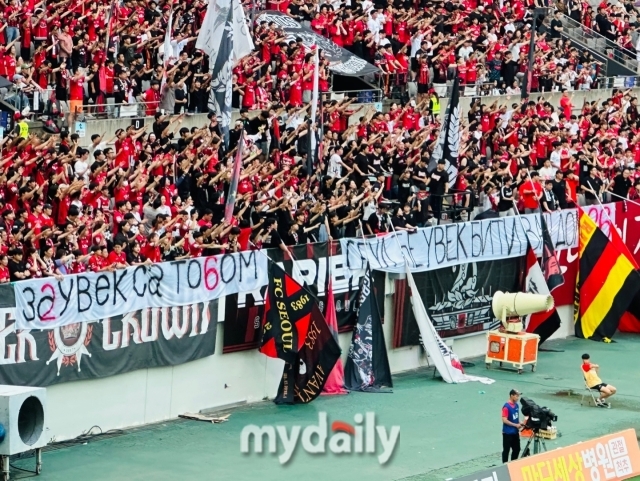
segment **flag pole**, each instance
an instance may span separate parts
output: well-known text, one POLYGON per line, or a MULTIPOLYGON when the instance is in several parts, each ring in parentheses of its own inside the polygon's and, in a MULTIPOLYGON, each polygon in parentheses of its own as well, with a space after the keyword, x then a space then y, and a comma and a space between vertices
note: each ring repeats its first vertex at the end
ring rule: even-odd
MULTIPOLYGON (((292 260, 292 270, 297 271, 297 274, 302 282, 303 282, 304 277, 301 270, 294 261, 298 261, 297 260, 291 251, 287 247, 287 252, 292 260)), ((248 242, 253 246, 263 255, 267 258, 267 260, 277 265, 277 263, 267 255, 262 247, 258 247, 256 244, 251 241, 248 242)))
POLYGON ((530 36, 529 48, 527 66, 527 70, 521 90, 521 99, 528 99, 530 95, 533 73, 533 67, 535 60, 535 41, 537 25, 538 9, 534 9, 534 11, 530 36))
MULTIPOLYGON (((393 230, 394 238, 396 241, 401 254, 404 260, 405 268, 409 271, 408 266, 409 266, 408 262, 398 238, 397 232, 394 227, 391 220, 390 216, 387 212, 387 221, 393 230)), ((424 343, 424 339, 423 338, 422 345, 425 352, 425 357, 427 364, 427 368, 431 367, 429 360, 429 354, 424 343)), ((437 371, 437 366, 434 365, 434 378, 435 376, 435 371, 437 371)), ((413 260, 414 267, 417 268, 417 264, 413 260)), ((449 376, 451 376, 451 372, 449 370, 449 376)), ((431 326, 435 332, 432 324, 431 326)), ((414 294, 419 295, 417 292, 414 294)), ((430 324, 432 322, 429 320, 430 324)), ((425 309, 426 312, 426 306, 425 309)))
POLYGON ((622 200, 626 202, 628 202, 638 206, 640 206, 640 203, 639 203, 627 198, 625 198, 621 196, 609 191, 609 194, 622 200))
POLYGON ((361 220, 358 220, 359 225, 360 227, 361 235, 360 237, 362 238, 365 248, 365 254, 367 262, 367 268, 369 268, 371 263, 370 262, 369 254, 368 253, 366 247, 367 249, 367 242, 366 238, 364 234, 364 228, 361 220))
MULTIPOLYGON (((386 214, 388 224, 390 225, 393 231, 394 237, 398 245, 401 254, 404 260, 406 266, 408 267, 408 264, 407 259, 402 249, 402 247, 400 243, 398 238, 398 234, 393 225, 390 216, 387 212, 387 216, 386 214)), ((414 259, 412 262, 414 266, 414 268, 417 268, 417 264, 414 259)))
POLYGON ((233 212, 235 208, 235 204, 236 200, 240 174, 243 166, 244 148, 244 127, 242 127, 236 148, 236 152, 233 165, 233 169, 226 201, 225 204, 225 211, 224 213, 226 222, 230 222, 233 217, 233 212))

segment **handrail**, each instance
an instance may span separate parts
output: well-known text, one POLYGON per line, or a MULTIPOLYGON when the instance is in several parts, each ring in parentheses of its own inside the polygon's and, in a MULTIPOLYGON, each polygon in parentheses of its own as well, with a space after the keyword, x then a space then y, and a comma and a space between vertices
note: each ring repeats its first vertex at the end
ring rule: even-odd
MULTIPOLYGON (((594 83, 598 87, 584 90, 574 90, 577 91, 607 91, 613 88, 627 89, 628 88, 640 88, 640 76, 611 76, 609 77, 598 77, 594 83)), ((521 93, 493 94, 493 87, 496 82, 486 82, 488 83, 477 84, 461 85, 461 96, 466 97, 512 97, 519 96, 521 93), (488 91, 490 93, 483 93, 488 91)), ((451 96, 453 86, 449 83, 445 86, 438 87, 436 84, 434 87, 437 93, 439 88, 446 88, 446 94, 440 96, 446 98, 451 96)), ((540 92, 531 92, 531 95, 542 95, 552 93, 560 93, 555 91, 542 91, 540 92)))
POLYGON ((324 92, 322 93, 331 97, 338 95, 343 95, 354 98, 363 99, 363 101, 358 100, 358 101, 354 103, 371 103, 382 102, 383 98, 383 94, 382 89, 362 89, 358 90, 347 90, 324 92), (371 93, 371 97, 368 96, 367 93, 371 93))
POLYGON ((606 48, 615 49, 619 50, 621 54, 635 61, 636 59, 636 54, 629 50, 610 40, 598 32, 578 22, 574 19, 566 15, 561 14, 563 24, 569 24, 571 28, 580 28, 584 33, 598 42, 606 44, 606 48))

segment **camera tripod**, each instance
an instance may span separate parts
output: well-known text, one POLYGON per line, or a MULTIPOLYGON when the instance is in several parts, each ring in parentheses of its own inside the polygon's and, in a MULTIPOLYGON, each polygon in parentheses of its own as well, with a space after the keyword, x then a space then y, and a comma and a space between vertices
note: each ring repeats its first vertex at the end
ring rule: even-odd
POLYGON ((538 454, 543 451, 547 451, 545 440, 539 433, 537 429, 533 431, 533 435, 529 439, 525 447, 521 456, 523 458, 531 455, 532 454, 538 454), (533 441, 533 453, 531 453, 530 446, 533 441))

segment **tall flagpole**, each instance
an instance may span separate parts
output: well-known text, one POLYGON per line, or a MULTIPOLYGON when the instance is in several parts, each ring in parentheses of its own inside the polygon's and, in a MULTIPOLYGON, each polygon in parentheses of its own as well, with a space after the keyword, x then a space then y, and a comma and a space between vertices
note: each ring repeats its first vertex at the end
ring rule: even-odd
POLYGON ((526 74, 524 78, 524 84, 521 89, 521 99, 528 99, 531 91, 532 77, 533 69, 535 58, 535 41, 537 25, 537 13, 535 8, 532 22, 532 26, 530 34, 531 36, 529 46, 527 69, 526 74))
POLYGON ((307 174, 310 178, 314 169, 314 165, 318 164, 317 153, 321 139, 317 138, 318 127, 317 110, 318 112, 319 80, 319 49, 317 44, 314 44, 313 81, 313 87, 311 103, 311 116, 310 120, 311 124, 308 131, 309 147, 307 157, 307 174), (315 123, 316 128, 314 132, 312 128, 315 123))

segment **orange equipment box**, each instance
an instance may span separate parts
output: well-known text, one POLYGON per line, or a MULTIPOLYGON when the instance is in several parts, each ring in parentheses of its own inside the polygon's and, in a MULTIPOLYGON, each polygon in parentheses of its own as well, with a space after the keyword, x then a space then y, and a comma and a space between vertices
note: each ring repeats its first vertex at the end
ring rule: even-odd
POLYGON ((511 364, 521 374, 525 365, 532 365, 532 371, 535 371, 537 362, 539 335, 522 332, 521 334, 508 333, 495 330, 487 333, 486 367, 489 369, 494 361, 499 362, 501 367, 505 363, 511 364))

